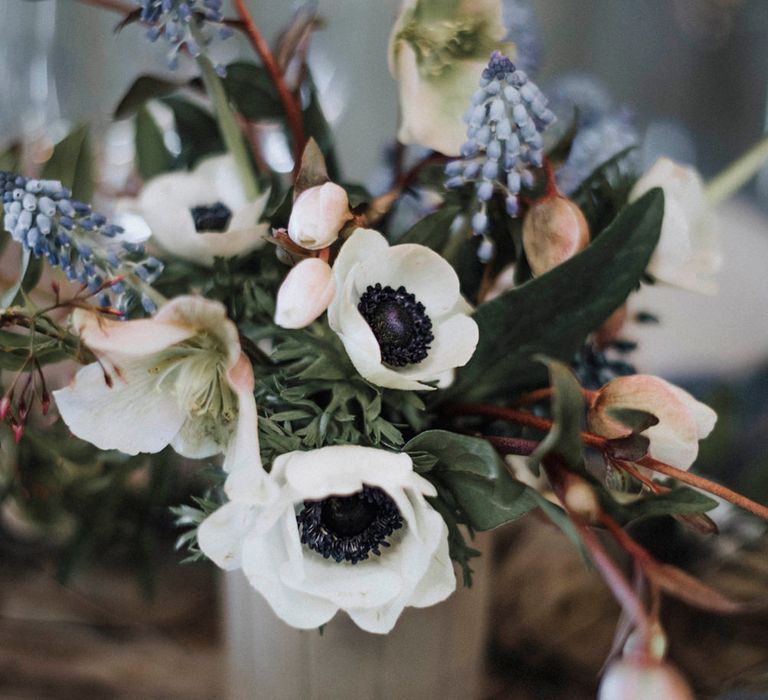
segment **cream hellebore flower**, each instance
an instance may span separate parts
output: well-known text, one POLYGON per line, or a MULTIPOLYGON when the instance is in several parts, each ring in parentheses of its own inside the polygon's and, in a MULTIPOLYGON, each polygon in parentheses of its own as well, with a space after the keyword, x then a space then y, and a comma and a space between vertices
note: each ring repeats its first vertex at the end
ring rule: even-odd
POLYGON ((339 335, 352 362, 360 374, 373 384, 396 389, 421 390, 433 388, 421 383, 439 380, 448 371, 466 364, 475 350, 479 334, 477 324, 469 316, 471 309, 460 293, 458 276, 448 262, 426 246, 412 244, 390 245, 379 232, 368 229, 357 229, 343 246, 333 266, 336 292, 328 310, 329 325, 339 335))
POLYGON ((373 633, 388 633, 406 606, 425 607, 441 602, 455 590, 456 582, 448 550, 447 528, 441 516, 424 499, 437 493, 432 485, 414 472, 409 455, 354 445, 343 445, 283 454, 275 460, 265 485, 259 469, 244 469, 230 474, 225 489, 230 501, 208 517, 197 530, 200 549, 219 566, 228 570, 241 568, 253 587, 264 596, 276 614, 291 626, 306 629, 326 624, 341 608, 360 628, 373 633))
POLYGON ((153 318, 124 321, 107 320, 92 313, 76 312, 74 321, 84 342, 101 360, 81 368, 69 386, 53 393, 60 414, 72 433, 102 449, 116 449, 128 454, 155 453, 169 445, 182 456, 201 459, 226 451, 224 469, 229 470, 246 465, 260 467, 253 370, 249 359, 242 353, 236 327, 226 316, 225 308, 220 303, 193 296, 181 296, 169 301, 153 318), (110 387, 105 378, 105 367, 114 366, 110 387))
POLYGON ((342 228, 351 218, 347 193, 341 186, 331 182, 306 189, 299 195, 293 205, 287 229, 290 239, 299 246, 311 250, 326 248, 335 242, 342 228))
POLYGON ((221 155, 202 160, 193 171, 167 173, 151 179, 142 190, 138 202, 141 213, 152 232, 153 238, 163 249, 180 258, 202 265, 211 266, 215 257, 230 257, 245 254, 263 245, 269 224, 259 222, 269 196, 268 190, 253 201, 248 201, 232 155, 221 155))
POLYGON ((632 409, 652 413, 660 422, 640 433, 650 440, 648 452, 651 457, 681 469, 689 469, 698 455, 698 442, 708 436, 716 423, 717 415, 712 409, 697 400, 687 392, 658 377, 647 375, 631 375, 616 378, 602 387, 594 398, 589 411, 588 421, 591 431, 608 438, 618 438, 628 436, 631 432, 629 428, 608 414, 609 409, 632 409))
POLYGON ((695 169, 678 164, 668 158, 662 157, 637 182, 630 193, 629 202, 633 202, 654 187, 661 187, 665 196, 664 214, 660 238, 656 249, 650 260, 647 272, 660 282, 692 291, 707 294, 717 294, 716 272, 720 269, 722 261, 719 242, 720 230, 716 215, 709 205, 701 177, 695 169))
POLYGON ((389 64, 392 75, 400 84, 401 124, 397 139, 404 144, 420 144, 449 156, 459 156, 461 145, 466 141, 466 125, 462 117, 477 86, 478 80, 493 50, 498 50, 514 59, 515 45, 506 40, 502 0, 463 0, 441 3, 418 0, 405 0, 401 12, 391 33, 389 45, 389 64))

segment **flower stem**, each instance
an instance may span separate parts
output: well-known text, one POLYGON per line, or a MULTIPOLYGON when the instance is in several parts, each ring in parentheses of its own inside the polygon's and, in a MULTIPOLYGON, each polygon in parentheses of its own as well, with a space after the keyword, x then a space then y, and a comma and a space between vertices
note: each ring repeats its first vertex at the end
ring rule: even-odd
POLYGON ((294 156, 294 176, 298 171, 305 143, 305 138, 301 113, 298 103, 288 88, 283 75, 267 43, 262 36, 249 11, 244 0, 235 0, 235 6, 243 24, 243 28, 256 52, 259 56, 275 87, 281 100, 292 139, 294 156))
POLYGON ((252 169, 249 155, 235 115, 229 103, 223 84, 210 60, 204 53, 196 58, 201 71, 201 76, 208 95, 213 105, 220 132, 228 151, 234 158, 246 196, 249 201, 255 200, 259 194, 259 189, 252 169))
POLYGON ((768 135, 761 139, 745 153, 729 165, 709 182, 706 186, 707 199, 714 207, 734 194, 754 176, 768 160, 768 135))

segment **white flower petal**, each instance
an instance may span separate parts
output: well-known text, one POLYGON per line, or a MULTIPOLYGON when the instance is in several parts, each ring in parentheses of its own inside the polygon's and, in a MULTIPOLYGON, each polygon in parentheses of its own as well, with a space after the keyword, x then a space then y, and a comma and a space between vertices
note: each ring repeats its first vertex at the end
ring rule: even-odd
POLYGON ((112 388, 107 387, 101 366, 96 362, 82 368, 69 386, 53 393, 60 414, 72 433, 101 449, 116 449, 132 456, 140 452, 156 453, 167 446, 179 432, 186 418, 175 397, 156 388, 156 376, 149 372, 151 366, 144 361, 133 361, 121 365, 121 377, 116 377, 112 388))
POLYGON ((326 262, 317 258, 307 258, 292 268, 278 290, 275 315, 275 322, 283 328, 295 329, 305 327, 320 316, 329 306, 335 294, 336 284, 332 269, 326 262))
POLYGON ((247 504, 231 502, 224 505, 206 518, 199 526, 197 532, 197 538, 200 549, 205 555, 221 568, 227 571, 242 568, 242 549, 245 538, 251 528, 255 510, 247 504))

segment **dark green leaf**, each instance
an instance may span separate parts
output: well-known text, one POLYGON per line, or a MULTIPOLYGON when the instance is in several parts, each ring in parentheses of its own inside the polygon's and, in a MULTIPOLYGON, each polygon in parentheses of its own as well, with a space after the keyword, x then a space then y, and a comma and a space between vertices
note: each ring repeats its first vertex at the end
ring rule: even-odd
POLYGON ((42 178, 47 179, 58 180, 71 189, 74 197, 87 202, 91 200, 94 186, 93 179, 91 153, 87 126, 83 125, 76 128, 56 145, 50 159, 44 164, 41 174, 42 178))
POLYGON ((19 278, 9 288, 0 294, 0 309, 4 309, 13 305, 22 287, 27 270, 30 264, 31 254, 27 247, 22 247, 21 252, 21 260, 19 268, 19 278))
POLYGON ((639 518, 667 515, 700 514, 715 508, 718 504, 715 500, 689 487, 678 487, 666 493, 639 497, 634 497, 627 494, 612 494, 612 498, 607 492, 601 491, 601 501, 604 508, 616 519, 622 523, 626 523, 639 518))
POLYGON ((144 75, 137 78, 128 89, 118 104, 114 112, 114 119, 124 119, 139 111, 148 101, 169 95, 184 85, 153 76, 144 75))
POLYGON ((637 461, 641 459, 647 454, 650 441, 647 437, 636 433, 632 433, 627 437, 611 439, 606 442, 606 446, 612 457, 622 460, 637 461))
POLYGON ((255 121, 280 118, 284 118, 284 110, 278 94, 272 81, 262 66, 247 62, 235 62, 228 65, 226 76, 223 80, 225 88, 231 100, 239 113, 248 120, 255 121))
POLYGON ((431 454, 437 460, 432 468, 425 472, 426 476, 450 491, 455 501, 467 517, 467 524, 478 530, 488 530, 520 517, 536 506, 527 487, 510 476, 502 459, 488 442, 481 439, 439 430, 432 430, 420 434, 407 443, 403 449, 416 454, 422 468, 425 464, 423 453, 431 454))
POLYGON ((309 93, 309 101, 303 113, 303 119, 306 136, 314 138, 325 157, 329 176, 332 181, 338 182, 340 178, 339 166, 335 155, 333 133, 325 117, 317 95, 317 90, 311 75, 307 75, 304 84, 309 93))
POLYGON ((651 413, 637 409, 616 406, 607 408, 608 415, 624 425, 635 433, 640 433, 659 423, 659 419, 651 413))
POLYGON ((294 201, 306 190, 323 184, 329 181, 328 173, 324 156, 316 141, 310 137, 303 151, 299 170, 296 179, 293 191, 293 197, 294 201))
POLYGON ((176 126, 181 143, 181 153, 177 161, 179 166, 185 168, 192 168, 199 161, 205 157, 210 155, 224 152, 224 147, 216 121, 210 112, 197 105, 178 97, 166 97, 161 101, 173 110, 176 126))
POLYGON ((446 206, 422 219, 417 223, 400 238, 397 243, 407 243, 424 245, 439 253, 443 251, 451 235, 451 225, 460 211, 459 206, 446 206))
POLYGON ((463 583, 465 587, 471 587, 473 570, 470 565, 471 559, 481 556, 481 551, 468 546, 454 514, 441 497, 443 493, 438 488, 438 497, 428 499, 433 508, 443 517, 448 529, 449 557, 461 567, 463 575, 463 583))
POLYGON ((174 159, 165 147, 162 133, 148 109, 142 105, 137 111, 135 123, 135 129, 136 135, 135 139, 138 170, 142 178, 146 180, 172 169, 174 159))
POLYGON ((657 188, 623 210, 612 224, 584 251, 547 273, 480 306, 474 316, 480 328, 480 340, 472 360, 459 371, 453 385, 443 393, 442 398, 459 398, 471 401, 509 395, 514 390, 542 383, 542 371, 533 360, 533 355, 542 354, 565 361, 570 359, 589 333, 595 330, 627 297, 640 281, 658 241, 663 214, 663 193, 657 188))
POLYGON ((21 154, 21 144, 17 142, 9 145, 0 155, 0 170, 2 171, 17 172, 18 171, 21 154))
POLYGON ((568 466, 575 469, 583 464, 583 451, 581 437, 584 415, 584 402, 579 383, 571 369, 562 363, 545 357, 537 358, 549 368, 550 383, 553 389, 552 410, 554 422, 552 428, 529 459, 530 469, 536 470, 541 460, 551 452, 557 452, 565 461, 568 466))

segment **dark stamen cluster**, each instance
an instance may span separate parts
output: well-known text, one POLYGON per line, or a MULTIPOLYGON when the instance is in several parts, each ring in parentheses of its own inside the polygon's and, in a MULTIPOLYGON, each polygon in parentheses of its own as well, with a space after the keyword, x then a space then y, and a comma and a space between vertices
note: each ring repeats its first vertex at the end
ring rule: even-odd
POLYGON ((364 485, 362 490, 349 496, 333 496, 317 501, 305 501, 302 511, 296 516, 302 543, 327 559, 331 558, 338 562, 347 561, 353 564, 369 558, 370 553, 381 555, 380 547, 389 547, 388 537, 395 531, 403 527, 403 521, 395 502, 381 489, 364 485))
POLYGON ((194 207, 190 210, 195 226, 196 232, 224 232, 232 216, 232 212, 226 205, 221 202, 217 202, 207 206, 198 206, 194 207))
POLYGON ((426 358, 434 337, 430 318, 426 314, 425 307, 401 285, 397 290, 377 283, 367 287, 366 291, 361 297, 358 306, 359 311, 371 328, 380 346, 383 363, 395 367, 400 367, 420 362, 426 358))

